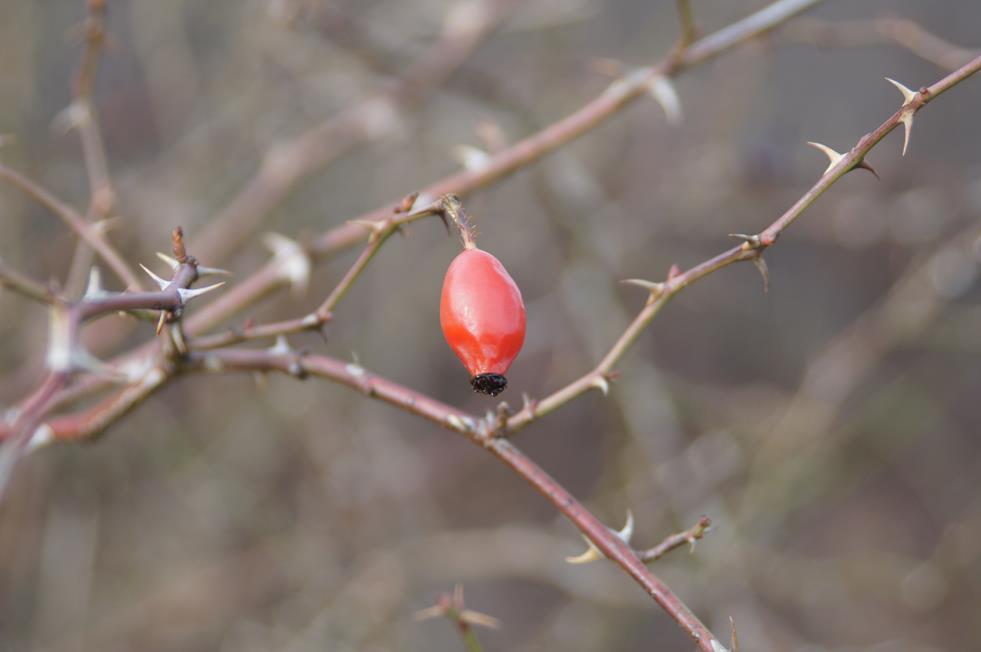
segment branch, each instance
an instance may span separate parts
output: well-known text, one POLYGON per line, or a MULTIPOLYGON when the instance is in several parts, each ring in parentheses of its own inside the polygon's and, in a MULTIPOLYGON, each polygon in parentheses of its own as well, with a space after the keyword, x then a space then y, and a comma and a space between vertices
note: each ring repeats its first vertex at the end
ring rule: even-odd
POLYGON ((670 535, 657 545, 649 549, 637 553, 638 557, 645 563, 650 563, 658 560, 670 552, 687 544, 694 550, 695 542, 702 539, 711 526, 711 520, 706 516, 701 516, 696 524, 684 531, 670 535))
MULTIPOLYGON (((199 276, 196 260, 186 255, 183 245, 183 234, 179 227, 173 231, 173 248, 176 259, 172 281, 154 278, 160 286, 160 292, 135 292, 109 293, 93 286, 82 300, 73 303, 51 298, 50 303, 49 338, 46 360, 48 374, 38 389, 15 409, 12 422, 0 428, 3 443, 0 447, 0 496, 3 492, 17 461, 29 447, 42 445, 59 437, 58 432, 42 421, 57 403, 59 392, 66 387, 74 373, 83 370, 118 381, 122 378, 136 381, 136 387, 145 390, 147 395, 162 382, 161 374, 145 371, 134 378, 96 359, 82 347, 79 341, 81 326, 86 322, 108 313, 139 310, 161 310, 161 325, 168 314, 172 322, 178 320, 187 302, 214 287, 195 290, 189 289, 199 276)), ((105 427, 112 422, 102 419, 101 426, 105 427)), ((108 411, 104 404, 100 409, 103 414, 108 411)), ((173 355, 173 348, 165 353, 173 355)))
MULTIPOLYGON (((87 15, 83 25, 85 45, 75 80, 73 102, 65 112, 72 128, 78 131, 89 184, 89 206, 85 217, 89 223, 108 218, 115 203, 115 195, 110 178, 105 146, 93 97, 93 86, 100 59, 107 42, 106 26, 107 0, 87 0, 87 15)), ((66 284, 67 293, 73 295, 79 290, 92 261, 92 249, 80 242, 74 253, 66 284)))
POLYGON ((633 281, 651 292, 648 302, 595 369, 540 401, 530 401, 507 421, 507 431, 512 434, 532 421, 553 411, 591 389, 599 389, 606 393, 613 368, 669 300, 689 285, 731 264, 744 261, 762 262, 762 253, 830 187, 847 172, 862 165, 865 155, 899 124, 912 124, 912 116, 926 104, 981 69, 981 55, 967 64, 928 87, 912 94, 894 114, 873 131, 863 136, 847 154, 838 154, 831 149, 832 163, 818 181, 797 201, 759 235, 739 236, 745 239, 743 244, 732 248, 681 273, 671 273, 666 281, 658 283, 645 281, 633 281))
POLYGON ((677 48, 679 55, 692 43, 697 39, 697 30, 694 19, 691 4, 691 0, 677 0, 678 13, 682 31, 677 48))
POLYGON ((233 329, 217 335, 196 338, 191 345, 191 349, 200 350, 223 347, 249 340, 274 338, 299 332, 322 329, 331 318, 334 308, 348 292, 367 266, 390 236, 396 232, 401 232, 402 226, 431 215, 438 215, 446 222, 442 203, 438 202, 419 211, 411 212, 418 195, 413 193, 406 197, 394 211, 395 215, 405 214, 403 219, 398 220, 394 217, 382 222, 369 222, 362 224, 370 233, 368 243, 351 267, 317 309, 302 317, 261 325, 247 324, 241 329, 233 329))
POLYGON ((496 437, 479 442, 509 467, 521 476, 565 515, 600 552, 627 572, 695 642, 699 649, 708 652, 721 652, 726 649, 673 591, 659 579, 653 575, 629 545, 603 524, 556 481, 506 439, 496 437))
POLYGON ((33 279, 10 267, 0 260, 0 287, 8 288, 17 293, 44 304, 50 304, 54 299, 52 289, 40 282, 33 279))
POLYGON ((23 191, 38 203, 51 211, 66 223, 72 230, 95 250, 129 289, 140 289, 141 286, 135 274, 119 254, 105 238, 99 228, 88 222, 70 206, 61 201, 39 185, 7 166, 0 164, 0 178, 5 179, 23 191))
MULTIPOLYGON (((225 349, 189 353, 178 370, 218 373, 239 372, 279 372, 299 379, 314 376, 340 383, 467 437, 470 441, 489 451, 528 482, 568 518, 598 550, 621 567, 707 652, 719 652, 721 646, 711 633, 670 589, 650 572, 634 551, 603 524, 557 482, 507 440, 494 436, 495 419, 482 420, 421 393, 369 372, 356 363, 346 363, 329 357, 275 348, 271 350, 225 349)), ((46 424, 54 440, 86 438, 96 435, 112 421, 130 410, 140 400, 162 385, 166 378, 159 378, 151 388, 128 388, 127 401, 118 397, 72 418, 55 419, 46 424)))
POLYGON ((78 119, 74 120, 72 126, 78 130, 90 186, 90 212, 95 216, 108 217, 114 202, 114 194, 111 186, 105 149, 93 103, 93 84, 100 57, 105 48, 106 38, 105 25, 107 9, 107 0, 87 0, 88 13, 83 26, 85 33, 85 47, 75 81, 74 104, 68 110, 77 112, 78 119))

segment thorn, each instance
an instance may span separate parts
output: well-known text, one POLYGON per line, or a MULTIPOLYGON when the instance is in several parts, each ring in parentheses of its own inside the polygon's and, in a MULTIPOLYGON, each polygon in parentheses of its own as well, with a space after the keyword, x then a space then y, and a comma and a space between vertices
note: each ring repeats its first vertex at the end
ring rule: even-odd
POLYGON ((201 288, 179 288, 178 293, 182 304, 187 304, 190 300, 214 290, 224 285, 224 281, 212 285, 201 288))
POLYGON ((616 532, 617 535, 624 543, 629 545, 633 535, 634 529, 634 519, 631 510, 628 509, 627 512, 625 525, 620 531, 616 532))
POLYGON ((654 98, 661 106, 665 113, 668 123, 672 125, 677 125, 681 123, 683 118, 681 102, 673 84, 667 76, 654 76, 647 84, 647 90, 650 96, 654 98))
POLYGON ((309 283, 312 265, 309 255, 299 243, 280 234, 269 232, 264 237, 264 243, 271 251, 273 255, 273 260, 277 263, 278 271, 282 279, 288 282, 294 295, 303 295, 309 283))
POLYGON ((101 274, 99 269, 97 266, 93 266, 90 270, 87 285, 82 299, 92 299, 100 297, 105 294, 101 281, 101 274))
POLYGON ((466 170, 474 172, 479 172, 485 169, 488 165, 491 159, 490 155, 486 152, 473 146, 467 145, 457 145, 453 151, 454 157, 466 170))
MULTIPOLYGON (((572 564, 582 564, 606 558, 596 547, 591 541, 583 537, 587 544, 587 550, 579 555, 565 558, 566 562, 572 564)), ((628 509, 624 527, 620 531, 609 530, 616 536, 627 545, 629 545, 634 531, 634 519, 631 510, 628 509)))
POLYGON ((667 279, 669 282, 681 274, 681 268, 676 264, 672 264, 668 270, 667 279))
POLYGON ((908 104, 914 100, 917 94, 916 92, 908 88, 899 82, 887 77, 885 79, 893 85, 900 91, 904 98, 904 104, 908 104))
POLYGON ((762 246, 761 240, 759 235, 755 235, 736 233, 729 233, 729 237, 737 238, 744 241, 743 248, 746 249, 758 249, 762 246))
POLYGON ((762 277, 763 281, 763 287, 765 295, 768 291, 769 281, 769 276, 767 264, 761 255, 759 255, 752 259, 754 265, 762 277))
POLYGON ((823 152, 829 159, 829 164, 825 171, 825 175, 840 162, 844 157, 844 155, 827 146, 817 142, 807 141, 807 144, 823 152))
POLYGON ((867 170, 875 176, 877 180, 881 180, 876 170, 863 158, 853 167, 867 170))
POLYGON ((739 652, 739 643, 735 623, 733 617, 729 616, 730 624, 730 648, 731 652, 739 652))
POLYGON ((40 424, 35 430, 26 446, 26 452, 30 453, 49 444, 55 440, 55 433, 49 424, 40 424))
POLYGON ((625 279, 620 282, 628 285, 632 285, 643 288, 649 291, 649 295, 647 303, 649 305, 661 297, 665 291, 665 287, 664 283, 654 282, 641 279, 625 279))
MULTIPOLYGON (((825 145, 815 142, 809 141, 806 143, 823 152, 829 159, 829 164, 824 173, 825 175, 840 162, 844 158, 844 154, 840 153, 825 145)), ((853 165, 851 169, 860 168, 869 170, 878 180, 879 176, 872 166, 867 163, 863 158, 853 165)))
POLYGON ((576 565, 588 563, 605 558, 603 554, 593 545, 591 541, 586 540, 588 548, 582 553, 575 556, 566 556, 565 561, 570 564, 576 565))
POLYGON ((155 335, 159 336, 162 331, 164 325, 169 311, 161 311, 156 326, 155 331, 155 335))
POLYGON ((892 84, 900 91, 904 98, 904 102, 903 109, 900 115, 900 121, 904 126, 904 141, 902 151, 904 157, 907 151, 913 122, 913 119, 916 109, 909 105, 917 98, 917 93, 906 87, 902 84, 890 78, 884 78, 892 84))
POLYGON ((230 276, 233 274, 229 271, 224 269, 211 267, 198 266, 197 271, 199 278, 201 278, 212 275, 225 276, 230 276))
POLYGON ((285 335, 278 335, 273 346, 268 349, 268 353, 275 355, 288 355, 294 352, 293 351, 285 335))
POLYGON ((172 270, 176 270, 180 263, 175 259, 161 252, 156 252, 156 256, 161 260, 171 267, 172 270))
POLYGON ((902 122, 904 126, 904 139, 902 151, 902 156, 905 156, 907 151, 912 127, 914 112, 911 110, 904 110, 900 117, 900 122, 902 122))
POLYGON ((664 283, 656 282, 633 278, 635 279, 625 279, 620 282, 624 284, 632 285, 646 289, 653 293, 658 293, 658 294, 664 290, 664 283))
POLYGON ((152 271, 142 264, 140 266, 151 278, 159 287, 160 290, 164 290, 169 286, 171 282, 161 278, 152 272, 152 271))

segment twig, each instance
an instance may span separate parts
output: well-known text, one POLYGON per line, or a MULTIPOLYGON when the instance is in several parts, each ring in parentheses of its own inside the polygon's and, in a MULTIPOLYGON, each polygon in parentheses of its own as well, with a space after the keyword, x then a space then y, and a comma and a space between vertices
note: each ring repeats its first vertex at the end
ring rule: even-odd
MULTIPOLYGON (((101 55, 105 49, 107 39, 106 26, 107 0, 87 0, 87 15, 82 27, 84 31, 84 47, 81 61, 75 78, 73 103, 67 110, 70 115, 72 128, 78 131, 89 184, 89 205, 86 215, 87 222, 91 223, 110 216, 115 200, 115 195, 110 178, 105 147, 93 98, 94 81, 101 55)), ((92 262, 92 249, 82 241, 75 250, 65 286, 69 295, 78 293, 92 262)))
POLYGON ((745 242, 695 266, 682 273, 672 274, 663 283, 643 282, 639 283, 651 292, 649 301, 594 370, 545 398, 530 403, 508 420, 508 433, 514 433, 535 419, 551 412, 591 389, 606 389, 610 372, 656 315, 673 296, 696 281, 736 262, 762 260, 763 251, 774 244, 781 233, 839 179, 862 162, 869 151, 899 125, 912 120, 912 115, 926 104, 981 69, 981 55, 956 71, 918 92, 875 130, 863 136, 847 154, 839 155, 816 183, 797 201, 760 234, 745 237, 745 242))
POLYGON ((395 215, 404 214, 401 220, 393 218, 383 222, 369 222, 362 225, 370 231, 369 241, 359 256, 318 308, 304 316, 262 325, 248 324, 240 329, 233 329, 217 335, 199 337, 192 341, 191 348, 201 350, 227 346, 248 340, 273 338, 298 332, 322 329, 331 318, 334 308, 348 292, 367 266, 390 236, 411 222, 432 215, 440 215, 444 212, 442 203, 411 212, 418 194, 414 193, 405 198, 395 210, 395 215))
POLYGON ((113 194, 111 186, 105 149, 93 103, 93 84, 100 57, 106 43, 105 23, 107 8, 107 0, 87 0, 88 13, 84 24, 85 38, 85 48, 75 81, 74 98, 75 105, 81 109, 80 120, 73 124, 79 133, 89 181, 93 213, 97 216, 107 217, 113 203, 113 194))
POLYGON ((0 178, 5 179, 23 191, 40 204, 54 213, 60 218, 80 237, 93 248, 115 273, 130 289, 139 290, 141 286, 135 274, 119 254, 108 242, 98 228, 88 222, 71 207, 54 196, 44 188, 7 166, 0 164, 0 178))
POLYGON ((687 46, 695 41, 697 37, 697 30, 692 11, 691 0, 677 0, 678 12, 682 30, 681 36, 676 50, 680 54, 687 46))
POLYGON ((0 287, 4 287, 16 292, 24 296, 45 304, 50 304, 54 300, 52 289, 40 282, 33 279, 10 267, 0 260, 0 287))
POLYGON ((648 563, 656 561, 677 548, 688 545, 693 549, 696 541, 702 539, 711 526, 711 520, 706 516, 701 516, 697 523, 686 530, 670 535, 657 545, 649 549, 637 553, 641 561, 648 563))

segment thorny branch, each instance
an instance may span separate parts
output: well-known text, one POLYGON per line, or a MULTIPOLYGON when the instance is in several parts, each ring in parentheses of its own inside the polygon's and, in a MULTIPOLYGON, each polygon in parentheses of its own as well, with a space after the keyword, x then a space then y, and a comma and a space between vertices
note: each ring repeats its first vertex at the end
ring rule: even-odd
POLYGON ((591 389, 607 392, 610 375, 616 365, 667 302, 687 286, 731 264, 744 261, 760 261, 765 250, 774 244, 781 233, 797 219, 832 185, 849 171, 859 166, 871 149, 900 124, 912 124, 912 116, 927 103, 981 69, 981 55, 944 78, 908 97, 900 109, 873 131, 863 136, 847 154, 839 155, 832 151, 832 164, 809 190, 769 226, 757 235, 742 236, 745 242, 683 272, 672 269, 664 282, 632 281, 650 292, 648 302, 593 371, 543 399, 530 402, 508 420, 508 432, 513 433, 527 425, 532 421, 551 412, 591 389))
MULTIPOLYGON (((737 261, 761 262, 763 253, 826 190, 847 172, 859 166, 868 152, 900 123, 909 131, 914 115, 928 102, 981 69, 980 56, 934 84, 914 92, 899 86, 905 98, 901 108, 844 155, 828 150, 831 164, 815 185, 771 225, 756 235, 741 236, 745 242, 683 272, 673 269, 664 282, 636 282, 651 293, 647 304, 593 371, 541 401, 531 402, 505 422, 492 417, 482 420, 365 370, 359 365, 291 349, 284 340, 267 350, 218 348, 210 350, 183 348, 180 311, 199 290, 189 290, 200 272, 196 261, 185 254, 181 232, 174 231, 174 273, 169 282, 159 278, 160 292, 94 293, 74 303, 51 297, 52 335, 48 361, 49 375, 36 392, 20 405, 11 423, 0 426, 7 468, 25 447, 57 440, 90 437, 102 431, 180 372, 277 371, 300 379, 315 375, 342 384, 455 431, 485 449, 527 481, 563 513, 603 555, 624 569, 706 652, 726 650, 685 604, 645 566, 644 562, 700 537, 708 526, 703 522, 639 554, 595 517, 565 489, 503 436, 554 410, 594 387, 606 392, 613 368, 668 300, 690 284, 737 261), (161 310, 176 327, 150 370, 109 400, 73 415, 45 419, 75 371, 94 366, 76 341, 83 322, 111 311, 161 310)), ((625 78, 579 112, 491 158, 485 169, 457 174, 429 187, 426 194, 465 193, 487 184, 532 161, 594 127, 643 94, 654 79, 673 75, 690 65, 713 58, 726 49, 771 28, 813 4, 817 0, 783 0, 745 20, 691 45, 679 56, 625 78)), ((346 276, 313 315, 322 324, 384 242, 401 225, 418 218, 421 213, 391 214, 388 209, 325 234, 308 247, 297 246, 295 256, 317 257, 361 241, 367 230, 369 243, 346 276)), ((74 211, 13 171, 0 167, 0 173, 66 220, 126 280, 128 268, 106 242, 92 234, 74 211)), ((232 303, 200 317, 196 329, 202 329, 280 285, 283 260, 269 264, 238 287, 247 287, 232 303)), ((37 283, 19 283, 27 294, 41 299, 37 283)), ((237 339, 212 340, 211 344, 221 347, 237 339)), ((263 335, 283 334, 266 326, 263 335)))
MULTIPOLYGON (((200 276, 196 260, 185 255, 182 230, 178 227, 173 230, 172 243, 176 263, 172 280, 166 281, 155 277, 160 287, 159 292, 131 292, 109 293, 98 287, 90 287, 85 297, 75 303, 55 296, 51 298, 47 363, 48 375, 37 390, 16 409, 9 425, 5 429, 0 459, 0 495, 8 480, 15 463, 29 446, 42 446, 58 435, 51 427, 43 426, 43 420, 52 408, 58 392, 67 385, 74 373, 84 371, 127 382, 134 380, 152 390, 162 381, 163 375, 158 368, 154 373, 144 372, 134 379, 91 356, 79 343, 79 330, 84 323, 108 313, 142 310, 161 310, 161 325, 165 316, 174 321, 179 319, 186 302, 216 286, 194 290, 188 289, 200 276)), ((168 352, 171 358, 179 352, 171 348, 168 352)), ((133 391, 131 386, 123 392, 133 391)))
MULTIPOLYGON (((466 170, 432 183, 419 193, 419 206, 443 194, 467 195, 535 162, 560 147, 596 128, 648 93, 650 81, 670 78, 692 67, 711 60, 739 45, 766 33, 824 0, 778 0, 763 9, 688 46, 681 57, 671 54, 650 68, 644 68, 614 83, 607 90, 572 114, 515 144, 493 154, 479 170, 466 170)), ((185 331, 193 337, 224 323, 232 317, 284 287, 296 287, 306 282, 313 264, 364 241, 370 233, 364 225, 389 220, 394 208, 391 204, 362 215, 326 232, 306 243, 291 241, 269 261, 185 321, 185 331)), ((86 379, 62 398, 67 401, 106 387, 100 379, 86 379)), ((148 347, 143 347, 129 355, 130 359, 142 359, 153 353, 148 347)), ((233 332, 251 332, 252 328, 240 328, 233 332)), ((232 343, 241 340, 231 337, 225 342, 232 343)), ((402 223, 397 218, 393 227, 402 223)), ((285 332, 292 332, 284 323, 285 332)))

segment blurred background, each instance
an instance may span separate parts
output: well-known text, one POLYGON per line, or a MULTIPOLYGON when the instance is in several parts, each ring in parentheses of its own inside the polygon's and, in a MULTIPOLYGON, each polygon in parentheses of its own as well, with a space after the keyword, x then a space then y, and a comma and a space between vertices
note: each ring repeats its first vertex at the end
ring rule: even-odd
MULTIPOLYGON (((744 650, 962 651, 981 648, 981 288, 976 280, 981 253, 981 80, 972 78, 919 114, 906 159, 897 130, 869 155, 882 180, 861 171, 846 176, 769 250, 770 292, 751 265, 734 266, 696 284, 670 303, 627 356, 608 398, 592 392, 525 430, 515 442, 614 528, 633 510, 636 547, 648 547, 707 514, 716 525, 692 554, 679 549, 652 567, 723 640, 733 617, 744 650)), ((688 650, 692 643, 621 570, 608 562, 572 567, 562 560, 583 550, 579 535, 543 498, 481 450, 432 424, 324 381, 215 375, 182 377, 90 445, 52 446, 23 461, 0 508, 0 650, 458 650, 463 645, 448 621, 413 622, 412 615, 460 582, 469 607, 501 619, 500 630, 479 632, 486 650, 688 650)), ((237 234, 226 263, 239 278, 269 259, 260 234, 273 231, 305 239, 452 173, 481 152, 516 141, 575 110, 610 84, 609 69, 651 64, 672 50, 680 30, 674 1, 537 0, 523 3, 373 0, 108 0, 107 44, 92 88, 115 192, 111 237, 131 262, 157 267, 173 226, 182 223, 192 242, 260 169, 269 152, 404 76, 453 25, 495 20, 454 74, 376 117, 373 127, 237 234)), ((485 249, 498 256, 521 286, 528 311, 528 336, 503 398, 518 408, 523 393, 541 398, 591 369, 645 302, 644 292, 618 283, 625 278, 663 279, 672 264, 688 267, 732 245, 727 233, 762 230, 811 185, 828 164, 809 139, 844 151, 898 108, 902 98, 883 76, 916 88, 939 79, 981 41, 981 4, 967 0, 830 0, 774 33, 683 74, 677 81, 684 122, 672 127, 654 100, 638 102, 583 138, 467 199, 485 249), (887 20, 900 17, 947 41, 929 61, 895 41, 927 38, 887 20)), ((479 415, 497 402, 474 394, 438 328, 438 297, 443 273, 459 246, 434 219, 390 240, 336 311, 327 336, 294 337, 294 345, 341 357, 479 415)), ((66 115, 84 49, 82 0, 5 0, 0 23, 0 157, 84 212, 90 187, 79 140, 66 115)), ((0 187, 0 257, 10 266, 44 280, 69 278, 75 239, 58 220, 7 184, 0 187)), ((15 405, 42 378, 47 318, 42 307, 0 290, 0 406, 15 405)), ((229 323, 297 317, 316 306, 354 260, 350 250, 317 267, 305 292, 280 292, 229 323)), ((697 24, 707 34, 766 5, 760 0, 693 0, 697 24)), ((151 338, 150 325, 92 344, 103 358, 151 338)))

